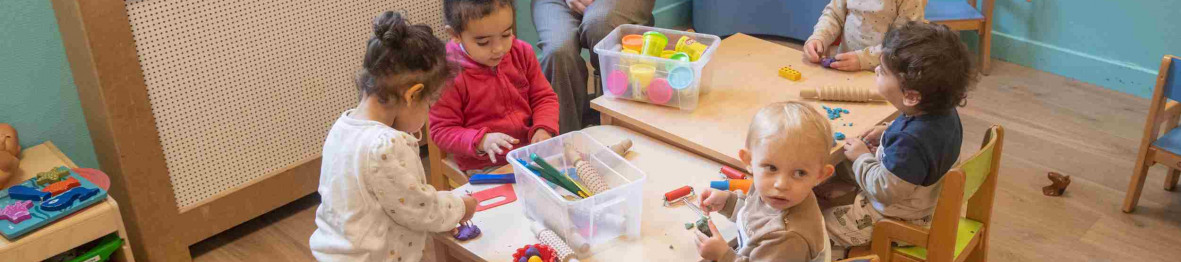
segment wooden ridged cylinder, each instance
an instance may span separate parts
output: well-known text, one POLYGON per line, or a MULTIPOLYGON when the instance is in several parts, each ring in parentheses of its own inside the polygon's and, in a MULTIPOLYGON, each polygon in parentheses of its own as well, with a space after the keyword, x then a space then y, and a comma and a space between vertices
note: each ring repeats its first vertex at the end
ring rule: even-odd
POLYGON ((862 88, 846 86, 827 86, 823 87, 802 89, 799 96, 803 98, 831 101, 866 102, 875 101, 882 101, 886 100, 882 96, 867 88, 862 88))

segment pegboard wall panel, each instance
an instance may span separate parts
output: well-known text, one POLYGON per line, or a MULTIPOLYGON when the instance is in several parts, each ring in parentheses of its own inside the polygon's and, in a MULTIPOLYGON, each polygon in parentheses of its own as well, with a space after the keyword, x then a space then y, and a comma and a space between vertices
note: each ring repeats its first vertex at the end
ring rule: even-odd
POLYGON ((341 113, 357 104, 357 94, 352 79, 363 58, 366 40, 372 35, 372 19, 382 11, 401 10, 414 23, 426 23, 434 29, 437 36, 443 37, 442 1, 403 0, 397 1, 361 1, 357 0, 227 1, 135 0, 126 3, 140 64, 142 69, 178 208, 187 207, 265 175, 283 170, 319 156, 328 130, 341 113))

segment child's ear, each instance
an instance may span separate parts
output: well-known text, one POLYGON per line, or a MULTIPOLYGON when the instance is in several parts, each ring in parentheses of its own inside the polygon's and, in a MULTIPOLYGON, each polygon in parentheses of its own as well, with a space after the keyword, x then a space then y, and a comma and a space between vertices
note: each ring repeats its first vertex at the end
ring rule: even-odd
POLYGON ((741 160, 746 166, 748 170, 749 172, 751 168, 751 166, 752 157, 750 153, 750 152, 745 149, 740 149, 739 154, 739 156, 741 160))
POLYGON ((921 101, 922 94, 917 91, 913 90, 903 90, 903 94, 904 96, 903 100, 903 104, 908 107, 914 107, 918 105, 921 101))
POLYGON ((418 97, 420 97, 424 88, 424 84, 420 83, 409 88, 404 92, 403 97, 406 102, 407 106, 412 106, 414 102, 418 100, 418 97))
POLYGON ((445 31, 450 37, 458 42, 462 39, 461 38, 459 34, 455 29, 448 25, 446 26, 445 27, 445 31))
POLYGON ((825 181, 830 178, 831 178, 835 171, 835 169, 834 165, 830 164, 825 164, 821 171, 819 182, 821 182, 825 181))

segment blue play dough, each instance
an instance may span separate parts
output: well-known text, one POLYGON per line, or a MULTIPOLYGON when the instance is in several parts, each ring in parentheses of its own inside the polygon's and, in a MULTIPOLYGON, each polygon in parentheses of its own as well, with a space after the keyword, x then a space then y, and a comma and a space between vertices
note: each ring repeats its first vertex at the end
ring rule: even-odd
POLYGON ((672 88, 677 90, 681 90, 688 87, 692 82, 694 78, 694 73, 691 68, 680 66, 679 67, 675 67, 670 70, 667 79, 669 84, 672 88))
POLYGON ((528 260, 528 256, 523 256, 517 261, 520 262, 527 262, 528 260))
POLYGON ((531 248, 527 249, 525 253, 527 257, 538 256, 540 255, 539 251, 535 248, 537 247, 529 247, 531 248))
POLYGON ((845 134, 844 134, 840 132, 835 132, 834 137, 837 140, 844 140, 846 138, 845 134))

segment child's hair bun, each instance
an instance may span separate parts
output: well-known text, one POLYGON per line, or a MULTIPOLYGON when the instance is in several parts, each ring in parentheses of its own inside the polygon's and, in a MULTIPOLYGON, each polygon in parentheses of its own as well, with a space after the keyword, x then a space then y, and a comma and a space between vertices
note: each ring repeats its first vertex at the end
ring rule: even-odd
POLYGON ((391 11, 387 11, 374 18, 374 32, 377 39, 382 42, 383 45, 393 48, 399 48, 406 37, 409 26, 400 13, 391 11))

